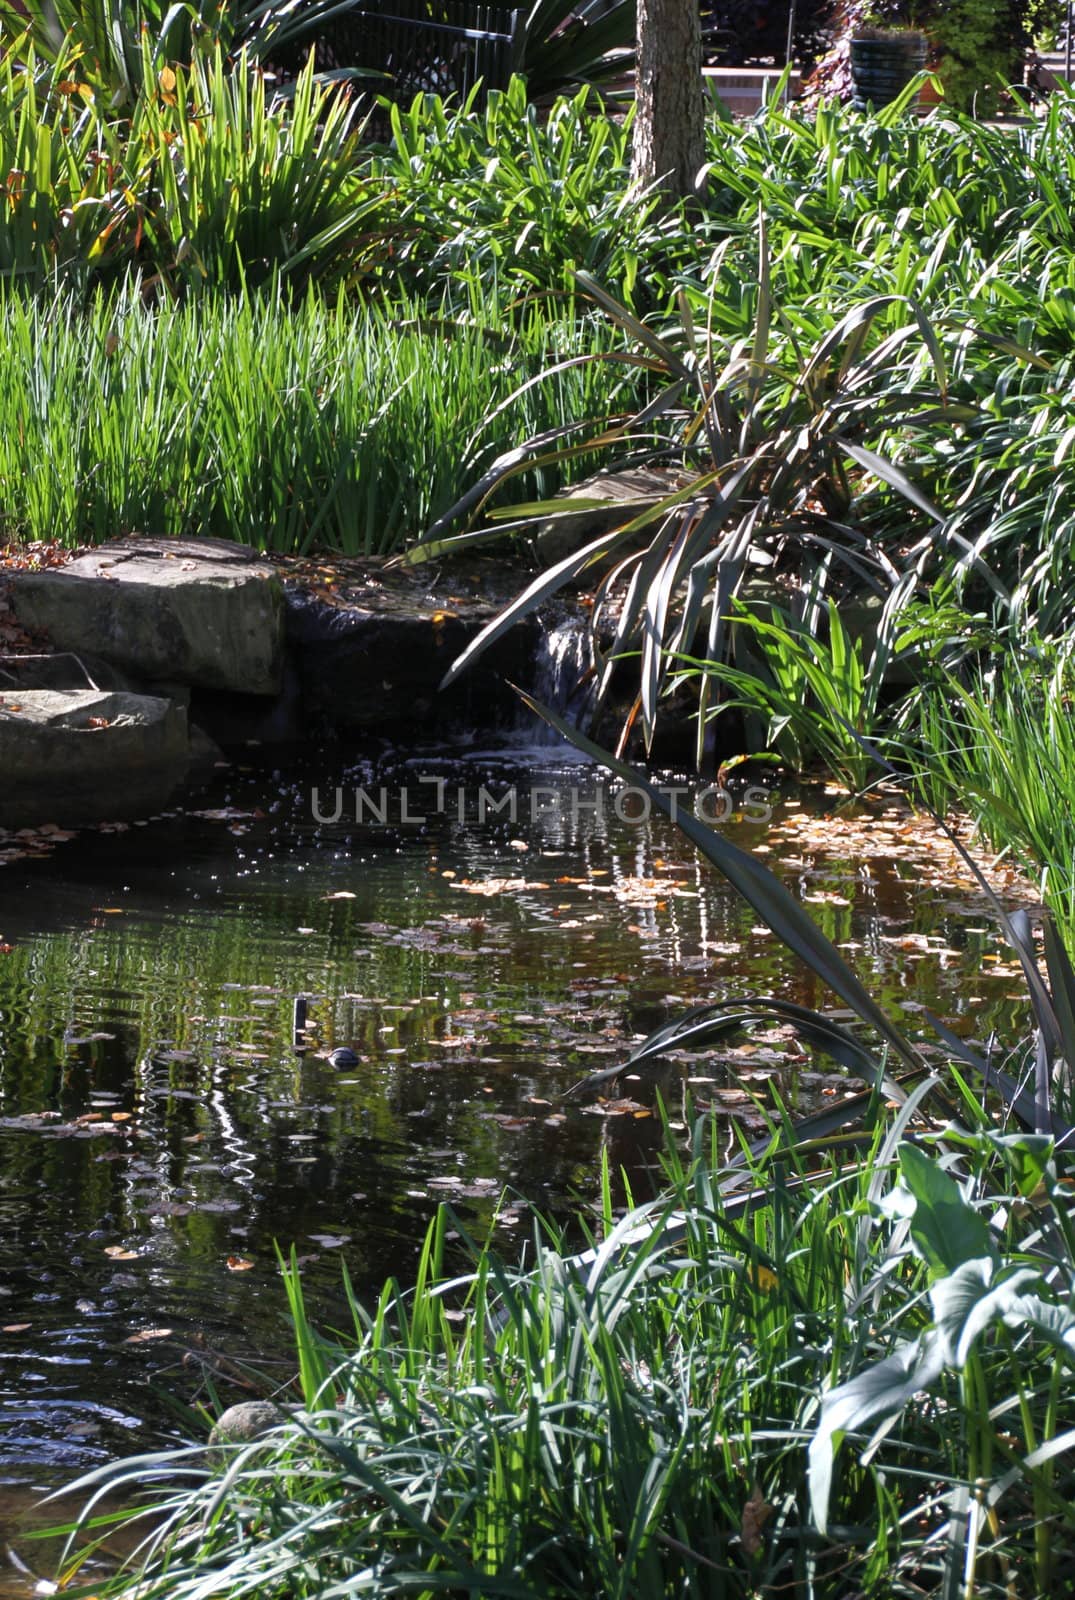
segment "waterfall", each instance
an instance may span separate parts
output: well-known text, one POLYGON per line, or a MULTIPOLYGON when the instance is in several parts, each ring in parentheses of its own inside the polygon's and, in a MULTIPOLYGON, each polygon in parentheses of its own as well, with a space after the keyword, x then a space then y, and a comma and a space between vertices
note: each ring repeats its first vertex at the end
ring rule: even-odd
MULTIPOLYGON (((537 700, 586 732, 592 716, 595 686, 594 679, 581 682, 592 662, 587 618, 575 614, 565 616, 542 632, 535 654, 532 679, 532 692, 537 700)), ((543 722, 535 740, 540 744, 560 744, 560 736, 543 722)))

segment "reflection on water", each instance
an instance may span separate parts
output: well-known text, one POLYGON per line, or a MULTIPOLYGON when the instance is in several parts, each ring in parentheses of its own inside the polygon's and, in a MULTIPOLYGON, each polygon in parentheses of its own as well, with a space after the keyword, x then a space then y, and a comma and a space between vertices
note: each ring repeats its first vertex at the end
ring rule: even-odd
MULTIPOLYGON (((0 1042, 0 1484, 50 1484, 109 1457, 178 1436, 208 1364, 249 1359, 280 1377, 290 1369, 273 1242, 298 1251, 314 1310, 329 1318, 338 1307, 341 1258, 361 1291, 410 1272, 426 1225, 442 1197, 478 1232, 490 1224, 502 1185, 512 1198, 495 1223, 506 1250, 529 1231, 527 1205, 563 1216, 595 1194, 599 1146, 638 1176, 656 1134, 653 1116, 616 1116, 559 1095, 687 1003, 754 991, 824 1006, 826 997, 661 818, 640 825, 588 767, 564 767, 545 749, 530 757, 426 758, 296 774, 231 771, 201 810, 113 833, 89 832, 42 860, 13 862, 0 871, 0 1042), (293 1000, 308 995, 312 1048, 294 1052, 293 1000), (323 816, 344 800, 340 821, 318 825, 310 808, 315 783, 323 816), (359 1063, 336 1070, 325 1057, 346 1043, 359 1063)), ((788 857, 787 878, 888 1004, 965 1012, 965 976, 992 946, 992 935, 943 908, 952 897, 876 851, 868 859, 771 845, 796 835, 736 822, 728 836, 788 857), (908 960, 901 940, 918 934, 923 959, 908 960)), ((742 1083, 763 1097, 774 1072, 794 1105, 834 1088, 791 1043, 776 1036, 691 1070, 701 1094, 742 1083)))

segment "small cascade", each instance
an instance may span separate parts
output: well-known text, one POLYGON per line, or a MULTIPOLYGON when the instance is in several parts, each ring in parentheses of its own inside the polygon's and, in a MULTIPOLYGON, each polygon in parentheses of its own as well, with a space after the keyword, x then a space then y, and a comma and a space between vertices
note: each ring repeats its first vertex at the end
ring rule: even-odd
MULTIPOLYGON (((588 674, 592 659, 587 619, 578 615, 567 615, 542 633, 535 654, 531 691, 537 700, 586 732, 592 717, 596 681, 588 674)), ((543 722, 536 733, 536 742, 543 745, 560 744, 560 736, 543 722)))

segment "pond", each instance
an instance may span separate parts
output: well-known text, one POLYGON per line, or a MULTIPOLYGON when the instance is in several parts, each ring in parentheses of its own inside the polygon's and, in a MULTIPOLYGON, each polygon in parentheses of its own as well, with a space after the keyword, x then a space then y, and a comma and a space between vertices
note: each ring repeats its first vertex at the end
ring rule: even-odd
MULTIPOLYGON (((181 1437, 180 1403, 244 1395, 232 1381, 244 1361, 281 1383, 292 1371, 275 1247, 297 1250, 314 1316, 331 1323, 341 1306, 341 1262, 361 1294, 411 1273, 425 1229, 442 1199, 476 1235, 490 1228, 515 1257, 537 1211, 567 1220, 596 1200, 601 1148, 641 1194, 660 1131, 650 1085, 627 1082, 619 1099, 561 1098, 582 1077, 623 1060, 633 1041, 697 1001, 769 992, 821 1007, 830 1000, 664 818, 648 818, 594 768, 541 748, 381 757, 348 765, 328 756, 286 768, 232 767, 189 809, 139 825, 88 830, 39 854, 41 839, 0 842, 0 1228, 0 1533, 31 1497, 104 1460, 181 1437), (295 1050, 295 997, 307 996, 310 1035, 295 1050), (328 1053, 346 1045, 357 1060, 333 1066, 328 1053)), ((1018 987, 982 904, 954 883, 944 844, 889 800, 847 817, 827 816, 839 797, 766 791, 719 825, 778 868, 882 1000, 911 1024, 923 1006, 937 1007, 964 1034, 1014 1026, 1018 987)), ((775 1029, 679 1066, 663 1086, 673 1119, 683 1120, 683 1094, 753 1128, 775 1081, 794 1109, 848 1090, 831 1067, 775 1029)), ((0 1593, 25 1593, 28 1581, 9 1571, 0 1593)), ((731 807, 711 793, 709 815, 731 807)))

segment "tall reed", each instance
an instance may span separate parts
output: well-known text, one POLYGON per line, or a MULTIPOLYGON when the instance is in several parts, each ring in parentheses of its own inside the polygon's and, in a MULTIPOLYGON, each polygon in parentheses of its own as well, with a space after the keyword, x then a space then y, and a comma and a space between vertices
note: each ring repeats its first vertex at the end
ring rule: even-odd
MULTIPOLYGON (((593 329, 533 313, 512 336, 478 324, 464 312, 425 321, 412 306, 355 310, 343 295, 293 300, 272 283, 259 295, 207 298, 155 309, 144 305, 135 287, 81 309, 69 295, 33 303, 9 294, 0 303, 0 532, 5 536, 90 541, 134 531, 214 535, 290 553, 314 548, 351 554, 386 554, 401 546, 450 505, 468 459, 467 441, 516 384, 519 374, 600 337, 593 329)), ((503 425, 502 444, 555 424, 566 410, 590 414, 614 401, 612 370, 599 364, 534 385, 526 408, 503 425)), ((539 471, 518 489, 521 497, 551 490, 557 483, 539 471)), ((483 443, 471 447, 479 465, 483 443)))

